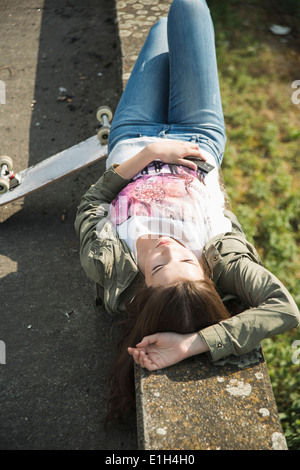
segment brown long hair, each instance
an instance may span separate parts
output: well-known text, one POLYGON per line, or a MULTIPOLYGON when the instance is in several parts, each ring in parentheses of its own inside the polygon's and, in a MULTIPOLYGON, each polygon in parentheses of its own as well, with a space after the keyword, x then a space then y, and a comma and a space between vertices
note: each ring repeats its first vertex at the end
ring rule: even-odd
POLYGON ((127 306, 128 319, 123 322, 121 335, 116 354, 109 377, 110 396, 108 401, 106 423, 110 421, 115 422, 125 421, 129 414, 134 409, 135 403, 134 372, 133 361, 127 350, 128 346, 135 347, 145 336, 160 332, 174 332, 183 334, 192 333, 231 317, 218 294, 212 281, 207 276, 205 280, 180 282, 165 286, 155 287, 149 287, 142 285, 132 301, 127 306))

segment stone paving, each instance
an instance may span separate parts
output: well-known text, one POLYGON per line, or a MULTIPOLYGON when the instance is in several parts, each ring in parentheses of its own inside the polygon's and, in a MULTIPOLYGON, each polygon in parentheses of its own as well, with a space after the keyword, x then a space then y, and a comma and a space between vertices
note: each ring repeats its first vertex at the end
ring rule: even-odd
POLYGON ((125 86, 129 77, 139 52, 152 25, 162 16, 167 16, 172 1, 170 0, 161 1, 157 0, 140 0, 138 3, 134 0, 117 0, 116 4, 119 30, 119 34, 121 42, 122 54, 122 68, 123 72, 122 76, 124 85, 125 86))

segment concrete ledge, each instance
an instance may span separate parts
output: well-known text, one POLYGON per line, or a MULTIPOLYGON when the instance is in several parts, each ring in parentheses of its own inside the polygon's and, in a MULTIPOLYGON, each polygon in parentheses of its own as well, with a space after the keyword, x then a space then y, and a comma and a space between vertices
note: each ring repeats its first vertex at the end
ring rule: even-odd
MULTIPOLYGON (((151 373, 135 365, 135 378, 137 409, 138 444, 140 450, 202 450, 206 449, 239 450, 282 450, 287 449, 281 426, 266 364, 261 349, 239 358, 229 358, 225 361, 213 364, 201 355, 161 371, 151 373)), ((162 16, 166 16, 173 0, 116 0, 116 5, 122 54, 122 68, 123 86, 125 86, 147 34, 153 24, 162 16)), ((230 207, 221 172, 220 181, 225 197, 226 207, 230 207)))
POLYGON ((122 57, 122 70, 123 86, 125 87, 139 53, 143 45, 150 28, 163 16, 167 16, 172 0, 116 0, 116 6, 118 22, 118 26, 121 45, 122 57))
POLYGON ((226 363, 215 365, 204 357, 193 358, 161 371, 149 372, 136 366, 135 371, 137 410, 138 445, 140 450, 288 450, 282 430, 266 364, 261 350, 240 358, 229 358, 226 363))

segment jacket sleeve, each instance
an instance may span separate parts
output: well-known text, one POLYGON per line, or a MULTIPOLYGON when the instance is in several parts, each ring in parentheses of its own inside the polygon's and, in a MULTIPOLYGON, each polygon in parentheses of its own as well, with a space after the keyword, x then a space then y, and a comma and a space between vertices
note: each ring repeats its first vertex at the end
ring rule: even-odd
POLYGON ((115 166, 112 166, 107 169, 96 183, 90 187, 83 197, 77 211, 75 222, 75 230, 80 239, 80 255, 81 263, 88 277, 101 286, 105 285, 104 272, 104 264, 101 257, 96 254, 100 254, 101 248, 104 248, 104 254, 107 246, 116 243, 117 237, 113 226, 108 217, 110 204, 117 195, 129 182, 129 181, 121 177, 115 170, 115 166))
POLYGON ((299 311, 295 302, 283 284, 272 274, 262 266, 255 262, 247 256, 241 256, 226 264, 218 279, 218 286, 224 292, 234 295, 250 308, 229 319, 204 329, 199 332, 209 348, 211 358, 214 362, 230 355, 238 356, 249 352, 255 348, 262 339, 281 333, 298 325, 300 321, 299 311))

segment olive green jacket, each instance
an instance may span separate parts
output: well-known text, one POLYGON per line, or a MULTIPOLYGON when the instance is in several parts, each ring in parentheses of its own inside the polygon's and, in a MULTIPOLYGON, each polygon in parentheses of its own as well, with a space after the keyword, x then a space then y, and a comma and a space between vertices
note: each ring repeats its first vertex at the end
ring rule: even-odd
MULTIPOLYGON (((300 321, 299 311, 293 299, 281 282, 262 266, 257 251, 247 240, 234 214, 230 211, 225 211, 225 215, 232 221, 232 232, 219 235, 208 242, 203 251, 203 255, 212 272, 212 278, 223 301, 230 296, 236 297, 248 307, 245 311, 213 326, 208 327, 199 332, 208 346, 211 358, 214 362, 230 355, 241 355, 254 349, 262 339, 281 333, 298 325, 300 321)), ((113 165, 105 171, 98 181, 84 195, 78 208, 75 224, 75 228, 80 240, 80 256, 82 265, 88 277, 96 283, 98 296, 109 313, 120 313, 125 311, 125 305, 133 296, 138 282, 142 277, 132 253, 124 241, 119 238, 115 228, 108 216, 110 203, 129 182, 118 174, 114 169, 117 165, 113 165)))

